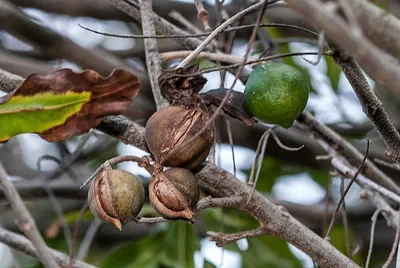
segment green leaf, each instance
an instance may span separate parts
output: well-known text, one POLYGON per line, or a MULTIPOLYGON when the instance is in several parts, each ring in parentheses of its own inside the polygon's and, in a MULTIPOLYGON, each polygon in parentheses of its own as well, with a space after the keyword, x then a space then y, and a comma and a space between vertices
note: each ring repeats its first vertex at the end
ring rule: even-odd
POLYGON ((198 64, 201 71, 217 67, 217 64, 215 62, 205 59, 200 58, 196 58, 190 63, 193 64, 198 64))
POLYGON ((187 268, 194 267, 194 255, 195 251, 200 249, 200 243, 195 231, 195 227, 194 226, 182 221, 177 221, 166 224, 167 228, 156 232, 149 236, 116 249, 113 253, 100 263, 100 267, 111 267, 126 268, 130 267, 134 268, 139 267, 157 267, 164 266, 168 267, 187 268))
MULTIPOLYGON (((79 210, 73 210, 75 211, 71 211, 64 214, 64 218, 67 224, 73 224, 78 220, 81 213, 81 211, 79 210)), ((85 221, 94 219, 94 217, 90 210, 86 210, 81 219, 81 221, 85 221)))
POLYGON ((231 244, 233 245, 227 247, 227 249, 236 251, 241 254, 242 258, 242 266, 245 267, 263 268, 264 267, 289 268, 293 268, 302 267, 300 262, 293 254, 289 248, 287 242, 281 238, 269 235, 264 235, 259 237, 247 239, 248 243, 248 248, 243 251, 238 248, 236 244, 231 244))
POLYGON ((186 222, 180 221, 179 222, 169 223, 168 225, 168 229, 166 233, 166 238, 164 241, 164 245, 165 249, 161 262, 165 265, 172 267, 182 268, 189 267, 187 268, 194 267, 194 254, 196 250, 200 250, 200 242, 196 234, 194 225, 190 225, 186 222))
POLYGON ((327 65, 327 75, 330 80, 333 89, 336 93, 338 90, 338 88, 341 71, 340 67, 334 62, 333 58, 329 56, 325 56, 325 58, 327 65))
POLYGON ((203 268, 215 268, 218 266, 216 266, 210 262, 206 260, 204 260, 203 268))
POLYGON ((321 185, 322 187, 326 189, 328 186, 330 179, 329 171, 327 170, 312 169, 308 169, 308 173, 310 174, 314 181, 321 185))
POLYGON ((121 247, 117 249, 109 256, 98 265, 105 268, 112 267, 126 268, 129 267, 158 267, 159 258, 159 251, 162 250, 163 246, 160 239, 165 235, 161 232, 158 232, 153 235, 128 244, 121 247))
POLYGON ((75 73, 69 69, 62 69, 44 76, 35 74, 28 77, 19 88, 0 98, 0 142, 5 142, 13 136, 24 133, 39 133, 41 137, 49 141, 55 141, 65 139, 71 136, 86 133, 93 127, 97 126, 105 116, 121 114, 130 104, 139 91, 140 83, 134 75, 126 71, 116 69, 108 78, 101 78, 98 73, 90 70, 80 73, 75 73))
MULTIPOLYGON (((346 247, 346 242, 344 226, 342 225, 336 224, 332 229, 330 238, 331 240, 331 244, 344 254, 348 253, 347 252, 346 247)), ((356 263, 360 265, 363 263, 363 259, 361 255, 359 254, 360 255, 353 256, 352 260, 356 262, 356 263)), ((349 227, 349 233, 350 241, 354 241, 354 235, 351 229, 349 227)), ((354 248, 354 242, 352 247, 354 248)))
POLYGON ((206 230, 219 232, 232 233, 238 232, 249 229, 254 229, 259 226, 258 222, 251 217, 247 214, 241 212, 234 209, 229 209, 225 208, 223 211, 215 209, 211 209, 205 210, 200 212, 200 216, 203 221, 206 230))
MULTIPOLYGON (((270 193, 276 181, 281 177, 285 175, 293 175, 306 172, 319 184, 323 187, 326 188, 329 183, 329 172, 326 170, 314 169, 303 166, 290 163, 285 163, 275 158, 270 156, 266 156, 263 161, 263 162, 256 188, 259 192, 270 193)), ((247 175, 250 175, 251 170, 247 170, 247 175)))
POLYGON ((259 179, 257 183, 257 190, 261 192, 268 193, 272 192, 272 188, 278 178, 283 175, 284 170, 282 165, 280 161, 275 158, 268 156, 264 158, 261 169, 259 179))

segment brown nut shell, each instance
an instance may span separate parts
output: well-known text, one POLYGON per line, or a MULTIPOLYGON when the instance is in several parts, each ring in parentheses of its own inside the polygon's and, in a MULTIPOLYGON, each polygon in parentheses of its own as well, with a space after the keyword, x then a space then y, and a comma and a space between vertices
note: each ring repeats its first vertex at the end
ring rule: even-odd
POLYGON ((154 156, 157 162, 164 166, 179 167, 186 168, 191 170, 199 167, 204 162, 208 155, 214 138, 214 130, 211 124, 206 130, 192 141, 188 142, 204 127, 208 119, 208 115, 199 109, 186 109, 176 106, 169 106, 158 111, 151 116, 146 125, 145 135, 147 144, 151 152, 154 156))
POLYGON ((125 223, 137 216, 143 207, 145 194, 143 186, 136 176, 124 170, 107 170, 100 173, 91 184, 88 194, 88 199, 89 207, 93 214, 100 219, 111 223, 120 230, 125 223))
POLYGON ((200 194, 199 186, 196 178, 188 169, 178 168, 171 168, 155 175, 150 182, 149 187, 149 195, 151 203, 156 210, 167 218, 175 219, 176 218, 182 218, 192 220, 195 214, 195 210, 200 194))

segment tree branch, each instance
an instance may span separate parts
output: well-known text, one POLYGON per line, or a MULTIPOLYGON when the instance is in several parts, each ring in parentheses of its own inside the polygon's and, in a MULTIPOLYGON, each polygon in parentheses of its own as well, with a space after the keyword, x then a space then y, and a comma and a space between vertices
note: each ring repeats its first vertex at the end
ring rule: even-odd
POLYGON ((16 54, 9 51, 0 50, 0 68, 5 68, 9 72, 23 76, 27 76, 33 73, 43 74, 47 74, 56 70, 56 67, 51 65, 45 61, 37 60, 22 56, 16 54))
MULTIPOLYGON (((153 14, 154 24, 156 31, 161 33, 168 34, 184 35, 189 34, 182 30, 166 20, 154 13, 153 14)), ((136 21, 141 22, 141 15, 139 11, 137 5, 135 8, 134 6, 129 4, 125 1, 119 0, 107 0, 110 2, 116 7, 136 20, 136 21)), ((201 44, 200 40, 196 38, 186 38, 184 39, 180 39, 172 40, 177 43, 189 49, 194 49, 201 44)))
POLYGON ((143 84, 149 79, 143 73, 136 71, 131 67, 123 62, 118 58, 111 54, 97 48, 87 49, 73 42, 69 39, 31 20, 19 9, 7 1, 0 1, 0 27, 15 36, 27 42, 40 51, 44 51, 50 55, 59 58, 64 58, 78 64, 83 68, 87 68, 95 70, 104 75, 108 75, 116 68, 123 68, 131 72, 137 76, 143 84))
MULTIPOLYGON (((184 60, 180 62, 176 69, 181 68, 185 68, 200 52, 204 50, 209 43, 213 40, 214 40, 217 35, 230 25, 244 16, 249 13, 253 11, 258 9, 264 5, 264 1, 260 1, 260 2, 253 5, 236 14, 224 22, 220 25, 205 38, 198 47, 196 47, 192 53, 187 56, 184 60)), ((267 1, 269 0, 264 0, 267 1)))
POLYGON ((8 72, 4 70, 0 69, 0 90, 6 92, 10 92, 21 85, 24 79, 23 78, 19 76, 8 72))
MULTIPOLYGON (((239 56, 227 54, 220 53, 202 52, 195 57, 198 58, 203 58, 208 59, 213 61, 217 61, 229 63, 234 64, 239 64, 243 62, 244 58, 243 56, 239 56)), ((184 58, 191 54, 194 51, 188 50, 182 50, 180 51, 172 51, 161 53, 162 61, 166 61, 168 60, 180 58, 184 58)), ((256 58, 250 57, 247 60, 252 61, 256 60, 256 58)))
MULTIPOLYGON (((309 130, 312 133, 317 137, 323 140, 328 143, 330 147, 346 158, 351 164, 355 166, 359 166, 363 160, 363 156, 360 152, 344 139, 339 135, 328 127, 318 122, 311 114, 307 112, 303 112, 297 119, 297 121, 305 125, 309 130)), ((362 172, 368 176, 372 180, 378 184, 400 195, 400 187, 396 184, 384 173, 377 167, 368 159, 366 159, 362 172)))
POLYGON ((375 81, 384 84, 391 92, 398 94, 400 90, 399 86, 400 82, 400 69, 398 64, 394 63, 392 58, 377 48, 367 39, 360 35, 355 35, 347 24, 336 14, 330 10, 322 3, 318 0, 287 0, 286 3, 292 8, 296 10, 308 18, 314 21, 315 24, 322 28, 330 39, 334 40, 338 43, 348 52, 355 57, 357 61, 375 81))
POLYGON ((207 232, 207 234, 211 236, 210 242, 211 241, 217 242, 216 243, 216 245, 220 247, 244 238, 249 238, 258 236, 263 235, 267 233, 267 231, 262 228, 258 228, 256 229, 242 232, 230 234, 228 234, 217 232, 207 232))
POLYGON ((352 12, 366 36, 373 42, 396 58, 400 58, 400 20, 391 14, 388 13, 369 1, 357 0, 347 1, 352 8, 352 12))
POLYGON ((199 201, 196 207, 197 212, 198 211, 209 208, 232 208, 240 206, 240 202, 241 203, 245 201, 243 197, 241 196, 235 196, 219 198, 213 198, 210 196, 204 198, 199 201))
MULTIPOLYGON (((162 73, 161 68, 161 60, 160 55, 158 51, 157 40, 155 39, 145 39, 144 41, 147 67, 152 90, 157 109, 165 108, 169 103, 161 94, 160 88, 159 84, 158 79, 162 73)), ((140 10, 142 15, 141 17, 142 21, 143 35, 155 35, 156 33, 154 26, 152 6, 152 0, 139 0, 141 8, 140 10)))
MULTIPOLYGON (((35 258, 38 258, 38 252, 30 241, 21 235, 15 233, 7 230, 1 227, 0 228, 0 242, 1 242, 18 251, 35 258)), ((68 256, 58 251, 48 248, 47 249, 51 254, 52 256, 61 267, 70 268, 69 264, 70 260, 68 256)), ((94 268, 96 267, 81 261, 75 260, 72 264, 72 268, 94 268)), ((48 266, 51 267, 58 267, 56 266, 48 266)))
POLYGON ((209 16, 208 12, 204 7, 202 1, 203 0, 195 0, 194 3, 196 7, 197 11, 197 16, 198 18, 202 23, 205 31, 207 32, 211 31, 211 28, 208 21, 208 16, 209 16))
MULTIPOLYGON (((346 257, 335 248, 331 244, 314 233, 295 219, 281 207, 277 206, 256 191, 246 207, 246 202, 241 202, 241 206, 236 208, 250 215, 257 220, 268 234, 277 235, 305 252, 312 257, 315 262, 323 267, 359 267, 346 257)), ((215 166, 208 162, 205 165, 196 175, 201 186, 214 197, 229 197, 241 195, 247 200, 253 191, 252 188, 235 178, 229 173, 215 166)))
POLYGON ((400 162, 400 135, 390 120, 384 108, 382 103, 377 96, 368 83, 368 82, 359 66, 353 57, 348 54, 337 45, 332 42, 329 45, 332 52, 332 56, 335 62, 340 66, 355 92, 363 108, 364 112, 372 122, 388 148, 387 154, 391 157, 394 162, 400 162))
POLYGON ((20 196, 11 181, 9 181, 8 177, 1 163, 0 164, 0 184, 3 192, 11 206, 12 209, 16 212, 17 218, 17 225, 19 226, 20 230, 24 232, 29 239, 30 239, 37 250, 40 260, 44 263, 46 267, 58 267, 57 264, 46 245, 46 244, 37 228, 34 220, 25 206, 20 196))

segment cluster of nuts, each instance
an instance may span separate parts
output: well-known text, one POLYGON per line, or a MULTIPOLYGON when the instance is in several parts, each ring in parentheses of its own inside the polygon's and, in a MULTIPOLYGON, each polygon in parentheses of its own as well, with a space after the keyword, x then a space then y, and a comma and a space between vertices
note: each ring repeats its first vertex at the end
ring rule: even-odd
MULTIPOLYGON (((197 180, 192 172, 200 167, 207 157, 214 140, 214 127, 208 123, 214 108, 220 103, 222 94, 214 94, 203 95, 199 93, 206 81, 202 75, 182 77, 166 73, 159 77, 162 94, 170 101, 171 105, 158 111, 151 116, 146 125, 145 133, 146 143, 156 162, 154 165, 146 164, 142 165, 151 173, 152 177, 149 186, 149 195, 150 201, 154 208, 166 218, 192 220, 195 214, 195 208, 199 198, 199 186, 197 180), (171 167, 165 171, 164 167, 171 167)), ((128 172, 109 168, 98 174, 92 183, 89 192, 89 206, 92 212, 101 219, 111 223, 119 229, 127 222, 135 218, 143 207, 144 199, 144 190, 142 185, 136 177, 128 172)), ((234 105, 228 106, 224 110, 229 116, 233 114, 247 124, 252 121, 251 117, 244 115, 242 111, 237 109, 237 100, 242 100, 234 95, 234 105)), ((184 72, 193 72, 194 68, 189 68, 184 72)))
MULTIPOLYGON (((145 194, 144 187, 137 177, 127 171, 107 169, 99 173, 95 178, 91 184, 88 195, 89 208, 96 217, 112 224, 121 231, 123 225, 129 221, 135 219, 142 209, 144 204, 145 194)), ((195 214, 195 208, 199 198, 199 186, 195 177, 188 169, 173 167, 164 171, 158 170, 152 172, 152 178, 149 185, 149 192, 150 202, 157 211, 165 217, 171 219, 181 219, 192 220, 195 214)))

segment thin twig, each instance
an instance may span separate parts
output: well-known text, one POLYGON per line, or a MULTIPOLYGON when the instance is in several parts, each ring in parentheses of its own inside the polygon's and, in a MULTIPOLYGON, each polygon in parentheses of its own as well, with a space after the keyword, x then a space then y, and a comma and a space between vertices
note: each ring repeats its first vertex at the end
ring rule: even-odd
MULTIPOLYGON (((250 60, 244 63, 244 65, 249 65, 251 64, 253 68, 263 62, 269 61, 277 59, 296 56, 313 55, 318 55, 319 52, 294 52, 290 53, 286 53, 275 55, 265 57, 253 60, 250 60)), ((212 68, 206 69, 200 72, 201 74, 213 72, 223 70, 227 70, 236 68, 240 68, 243 64, 239 63, 238 64, 234 64, 226 66, 216 67, 218 68, 212 68)), ((330 52, 323 52, 323 55, 330 56, 330 52)), ((191 76, 194 74, 189 74, 186 76, 191 76)))
MULTIPOLYGON (((367 187, 367 189, 371 189, 396 202, 400 204, 400 196, 393 192, 379 185, 359 173, 356 179, 357 183, 363 187, 367 187)), ((342 174, 348 177, 354 177, 357 171, 355 171, 353 167, 347 163, 347 160, 342 156, 338 155, 331 158, 331 163, 334 168, 342 174)), ((325 142, 325 147, 323 141, 321 144, 326 149, 330 148, 325 142)))
POLYGON ((217 198, 213 198, 210 196, 204 198, 199 201, 196 207, 196 211, 205 210, 203 209, 212 208, 230 208, 239 206, 243 203, 244 197, 240 196, 236 196, 217 198))
POLYGON ((315 66, 318 65, 323 55, 324 45, 325 39, 325 35, 323 31, 321 31, 318 35, 318 39, 317 43, 318 47, 318 56, 316 61, 314 62, 311 61, 303 57, 302 56, 303 60, 304 60, 315 66))
POLYGON ((42 175, 42 171, 41 164, 43 160, 49 160, 53 161, 58 164, 61 164, 61 161, 57 158, 49 155, 45 155, 40 157, 37 161, 37 169, 41 177, 42 181, 42 185, 46 192, 54 210, 56 213, 58 220, 61 224, 63 229, 64 235, 66 241, 68 246, 69 251, 70 255, 72 251, 72 236, 71 231, 66 221, 62 207, 60 203, 51 189, 48 184, 48 179, 42 175))
POLYGON ((354 35, 360 35, 362 34, 361 29, 355 15, 353 10, 348 1, 349 0, 338 0, 338 2, 340 5, 345 15, 349 22, 351 29, 352 30, 354 35))
MULTIPOLYGON (((183 39, 192 38, 205 37, 210 35, 210 33, 198 33, 181 35, 181 34, 147 35, 124 35, 108 33, 100 31, 95 30, 84 26, 80 24, 78 26, 88 31, 105 36, 118 38, 125 39, 183 39)), ((259 27, 267 27, 265 28, 273 27, 291 29, 303 32, 304 33, 310 34, 314 36, 318 36, 318 34, 312 31, 305 28, 293 25, 281 23, 264 23, 259 25, 259 27)), ((219 34, 223 33, 229 33, 235 31, 253 29, 257 24, 247 24, 249 25, 234 26, 224 29, 215 34, 219 35, 219 34)))
POLYGON ((257 148, 251 171, 248 182, 249 185, 252 185, 253 189, 252 188, 252 193, 249 197, 246 204, 247 205, 250 201, 255 191, 261 170, 262 165, 264 158, 265 153, 268 140, 270 135, 272 135, 278 146, 283 149, 287 151, 297 151, 303 148, 304 147, 303 145, 297 148, 292 148, 282 144, 278 137, 274 131, 274 129, 278 126, 275 126, 270 129, 264 132, 264 133, 260 139, 257 148), (255 176, 254 173, 255 169, 256 171, 255 176))
POLYGON ((211 236, 210 241, 215 241, 217 246, 223 246, 226 244, 245 238, 249 238, 258 236, 262 235, 266 233, 266 230, 262 228, 257 228, 257 229, 241 232, 239 233, 227 234, 215 232, 207 232, 208 235, 211 236))
MULTIPOLYGON (((279 38, 273 39, 273 42, 277 45, 282 45, 290 43, 304 43, 315 46, 319 46, 318 39, 311 38, 293 37, 285 37, 283 38, 279 38)), ((328 46, 324 44, 324 47, 328 46)))
POLYGON ((397 225, 397 228, 394 242, 393 243, 391 251, 389 256, 387 260, 383 266, 381 267, 384 268, 388 268, 391 263, 393 260, 397 250, 398 244, 399 246, 400 234, 400 220, 397 225))
POLYGON ((148 161, 146 158, 142 158, 135 156, 126 155, 124 156, 120 156, 112 158, 108 160, 99 167, 97 169, 83 184, 80 188, 81 189, 88 185, 100 172, 104 169, 108 167, 122 162, 126 162, 130 161, 135 162, 142 166, 146 167, 147 163, 148 165, 148 161))
MULTIPOLYGON (((208 73, 218 71, 225 70, 229 70, 239 68, 242 64, 244 57, 219 53, 202 52, 196 57, 201 58, 205 58, 211 60, 225 62, 235 64, 229 65, 216 67, 203 70, 200 72, 184 74, 174 74, 175 76, 184 77, 188 77, 200 74, 208 73)), ((255 59, 255 58, 249 56, 250 60, 246 61, 245 65, 249 65, 251 64, 253 68, 259 64, 263 62, 269 61, 277 59, 296 56, 311 55, 318 55, 318 52, 294 52, 290 53, 286 53, 269 56, 255 59)), ((174 51, 170 52, 161 53, 163 61, 177 58, 181 58, 188 55, 193 51, 174 51)), ((330 56, 330 52, 323 52, 323 55, 330 56)))
POLYGON ((226 28, 237 20, 244 16, 248 13, 258 9, 262 7, 265 3, 266 0, 261 2, 260 2, 253 5, 236 14, 226 21, 219 26, 213 31, 207 37, 195 50, 182 61, 180 63, 176 68, 177 69, 185 68, 200 52, 204 50, 204 49, 222 30, 226 28))
POLYGON ((330 237, 330 233, 336 220, 337 216, 338 213, 341 207, 341 206, 344 202, 345 197, 349 191, 351 187, 356 180, 362 169, 367 158, 369 149, 369 140, 367 140, 367 146, 366 151, 364 157, 355 174, 353 175, 351 180, 347 186, 338 203, 334 214, 332 218, 327 232, 325 236, 325 239, 329 239, 330 237))
POLYGON ((234 145, 232 132, 231 125, 229 119, 230 118, 225 117, 226 127, 228 135, 228 138, 231 149, 232 156, 233 172, 234 177, 236 177, 237 171, 236 166, 234 145))
POLYGON ((368 189, 360 191, 359 197, 362 199, 367 199, 372 202, 377 209, 381 209, 381 214, 385 219, 388 226, 394 228, 392 229, 397 229, 398 224, 400 220, 400 216, 398 212, 399 211, 396 211, 388 204, 387 199, 383 197, 380 193, 372 190, 367 187, 364 187, 368 189))
POLYGON ((132 220, 135 222, 141 224, 139 223, 153 224, 163 222, 168 222, 172 221, 172 220, 164 218, 165 217, 139 217, 135 219, 132 220))
POLYGON ((389 168, 396 170, 396 171, 400 171, 400 165, 396 163, 389 163, 383 160, 375 158, 374 161, 376 163, 389 168))
MULTIPOLYGON (((353 31, 343 19, 342 17, 326 8, 325 4, 321 1, 311 0, 285 0, 289 7, 292 8, 316 23, 320 28, 324 30, 327 36, 332 40, 342 45, 347 52, 352 55, 371 78, 378 83, 382 83, 387 89, 397 94, 399 93, 400 75, 400 69, 396 61, 376 46, 371 43, 368 39, 361 35, 355 35, 353 31)), ((386 27, 388 20, 384 20, 382 27, 386 27)), ((397 36, 396 32, 390 32, 386 35, 393 35, 397 36)), ((383 17, 385 13, 379 15, 379 19, 383 17)), ((379 32, 386 32, 380 28, 379 32)), ((356 1, 364 3, 366 1, 356 1)))
POLYGON ((370 261, 372 253, 374 241, 375 228, 379 214, 383 211, 380 209, 376 209, 371 219, 372 223, 371 222, 370 240, 368 252, 365 268, 368 268, 369 266, 370 261))
POLYGON ((396 266, 396 268, 400 267, 400 245, 399 243, 397 250, 396 266))
MULTIPOLYGON (((351 249, 352 247, 350 235, 349 231, 349 227, 348 216, 346 208, 346 203, 344 199, 343 201, 342 208, 341 210, 342 220, 344 228, 345 241, 346 249, 347 256, 351 259, 352 259, 352 253, 351 249)), ((343 195, 344 195, 344 189, 345 181, 344 177, 341 177, 340 190, 340 194, 343 195)))
MULTIPOLYGON (((29 256, 36 258, 40 258, 38 251, 32 243, 22 235, 12 232, 0 227, 0 242, 4 243, 15 250, 23 253, 29 256)), ((60 252, 53 249, 47 248, 48 251, 51 252, 52 256, 57 262, 61 267, 68 268, 70 267, 75 268, 96 268, 96 267, 87 263, 77 260, 73 262, 72 266, 70 266, 69 261, 69 257, 63 253, 60 252)), ((57 266, 50 266, 50 268, 59 267, 57 266)))
POLYGON ((359 99, 365 113, 374 125, 385 143, 387 147, 387 154, 391 157, 394 162, 400 162, 400 135, 389 118, 382 103, 377 96, 377 95, 370 86, 363 72, 353 57, 346 52, 336 44, 330 41, 329 45, 332 51, 333 60, 340 66, 348 80, 352 86, 354 91, 359 99))
POLYGON ((79 248, 79 250, 77 254, 77 259, 80 260, 85 260, 90 248, 90 246, 92 243, 98 230, 101 225, 102 221, 97 218, 95 218, 90 225, 85 235, 79 248))
POLYGON ((72 247, 72 251, 71 251, 69 256, 70 262, 68 263, 70 263, 69 267, 74 262, 77 249, 78 236, 83 217, 88 207, 88 203, 86 201, 84 205, 80 210, 76 221, 75 222, 75 227, 73 235, 72 247))
POLYGON ((189 31, 196 34, 204 34, 203 32, 183 16, 181 13, 174 10, 172 10, 168 15, 183 25, 189 31))
POLYGON ((327 232, 328 224, 329 212, 331 193, 332 180, 332 176, 329 176, 329 181, 326 189, 325 200, 324 199, 325 211, 323 216, 322 227, 323 233, 325 233, 327 232))
MULTIPOLYGON (((203 58, 215 61, 217 61, 229 63, 239 63, 243 61, 243 57, 239 56, 221 53, 203 52, 202 52, 196 57, 199 58, 203 58)), ((190 50, 182 50, 180 51, 172 51, 160 53, 163 62, 173 59, 182 58, 184 58, 193 52, 190 50)), ((250 56, 250 60, 255 60, 255 58, 251 57, 250 56)))
MULTIPOLYGON (((163 97, 161 93, 159 84, 158 79, 162 72, 161 69, 161 59, 158 50, 157 40, 153 39, 145 39, 144 43, 146 58, 146 63, 150 81, 154 99, 156 104, 157 109, 161 109, 169 105, 168 101, 163 97)), ((155 35, 155 30, 153 17, 152 4, 152 0, 139 0, 140 6, 142 26, 144 34, 155 35)))
POLYGON ((205 31, 208 32, 212 30, 209 24, 208 19, 209 15, 207 10, 205 9, 203 5, 202 0, 195 0, 194 2, 198 13, 197 14, 198 18, 202 23, 205 31))
POLYGON ((43 262, 45 266, 51 268, 59 266, 51 254, 47 247, 45 242, 39 231, 33 218, 30 214, 23 202, 23 201, 12 183, 9 179, 4 169, 2 164, 0 162, 0 184, 3 192, 11 206, 11 207, 16 214, 18 226, 32 242, 37 250, 41 261, 43 262))
POLYGON ((216 126, 216 122, 214 122, 213 124, 214 134, 215 132, 213 143, 210 149, 209 155, 208 157, 208 161, 215 165, 216 163, 216 151, 217 141, 218 131, 216 126))
MULTIPOLYGON (((359 166, 363 159, 363 155, 356 148, 327 126, 317 121, 311 114, 307 112, 303 112, 297 119, 297 121, 305 125, 313 135, 320 139, 324 141, 332 148, 337 152, 344 156, 352 165, 359 166)), ((400 187, 396 183, 369 160, 367 159, 365 162, 364 169, 361 171, 372 180, 382 186, 400 195, 400 187)))
MULTIPOLYGON (((157 32, 174 35, 179 35, 184 36, 188 34, 188 33, 159 16, 153 12, 152 15, 154 19, 155 28, 157 32)), ((140 5, 129 1, 121 0, 107 0, 110 2, 116 7, 133 18, 140 23, 141 20, 141 15, 139 11, 140 5)), ((197 38, 186 38, 184 39, 178 39, 174 40, 174 41, 187 49, 194 49, 201 44, 201 40, 197 38)))

